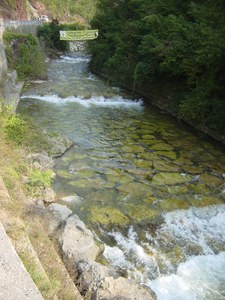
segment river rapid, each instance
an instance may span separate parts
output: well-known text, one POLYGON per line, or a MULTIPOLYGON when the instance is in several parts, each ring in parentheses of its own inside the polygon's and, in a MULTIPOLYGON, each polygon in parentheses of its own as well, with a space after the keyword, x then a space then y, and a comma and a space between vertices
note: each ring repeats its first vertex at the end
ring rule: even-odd
POLYGON ((88 71, 89 58, 80 54, 62 57, 49 63, 48 74, 49 81, 33 82, 21 98, 18 110, 22 115, 29 115, 37 125, 47 130, 55 131, 67 136, 74 141, 74 146, 62 157, 57 159, 56 175, 54 186, 59 202, 67 205, 77 214, 105 245, 104 253, 100 259, 102 263, 119 266, 126 272, 127 276, 151 287, 156 292, 158 300, 180 300, 225 299, 225 149, 215 142, 196 135, 193 131, 153 107, 146 105, 142 99, 133 96, 123 90, 109 84, 88 71), (75 196, 70 203, 60 200, 66 196, 75 196))

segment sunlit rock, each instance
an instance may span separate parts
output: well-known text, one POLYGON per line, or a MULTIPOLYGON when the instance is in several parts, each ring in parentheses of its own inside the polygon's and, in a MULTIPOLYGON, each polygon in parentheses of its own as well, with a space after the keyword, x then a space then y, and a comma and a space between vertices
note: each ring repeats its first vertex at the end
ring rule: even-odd
POLYGON ((86 300, 101 299, 107 299, 111 300, 115 299, 128 300, 155 300, 156 296, 152 290, 146 286, 140 285, 133 280, 125 278, 120 275, 119 271, 114 270, 100 264, 86 261, 81 261, 78 266, 78 274, 79 272, 78 283, 79 289, 82 295, 84 295, 86 300))
POLYGON ((75 264, 84 259, 90 260, 94 261, 99 253, 100 253, 100 249, 97 244, 95 240, 94 236, 90 230, 86 228, 85 224, 80 220, 78 216, 73 215, 67 219, 61 229, 58 233, 58 239, 61 246, 62 251, 64 259, 73 266, 75 264))

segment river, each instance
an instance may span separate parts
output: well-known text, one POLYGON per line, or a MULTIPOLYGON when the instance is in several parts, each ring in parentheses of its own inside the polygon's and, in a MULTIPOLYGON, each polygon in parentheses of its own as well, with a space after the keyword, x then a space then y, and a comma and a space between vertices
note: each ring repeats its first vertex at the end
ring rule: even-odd
POLYGON ((42 128, 58 132, 72 139, 75 145, 62 157, 57 159, 54 187, 59 202, 66 204, 61 199, 66 196, 75 196, 72 202, 66 203, 87 225, 106 246, 100 261, 104 263, 119 266, 127 272, 127 276, 151 287, 156 293, 159 300, 179 300, 225 299, 225 149, 214 141, 199 136, 189 128, 179 123, 175 119, 148 105, 142 100, 90 73, 88 69, 89 58, 78 53, 72 56, 64 56, 49 63, 48 74, 49 81, 33 82, 21 98, 18 110, 22 115, 28 115, 42 128))

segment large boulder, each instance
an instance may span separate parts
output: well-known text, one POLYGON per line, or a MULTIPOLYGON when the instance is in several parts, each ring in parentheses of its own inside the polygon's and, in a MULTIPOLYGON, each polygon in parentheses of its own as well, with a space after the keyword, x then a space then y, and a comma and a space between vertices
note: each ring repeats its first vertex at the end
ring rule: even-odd
POLYGON ((59 228, 66 219, 74 213, 67 207, 66 206, 54 203, 48 206, 45 213, 45 221, 47 225, 48 234, 51 235, 59 229, 59 228))
POLYGON ((65 136, 61 136, 60 134, 54 133, 48 133, 46 136, 46 138, 47 142, 51 144, 51 149, 50 154, 55 158, 60 156, 73 146, 73 142, 68 138, 65 136))
POLYGON ((47 153, 43 152, 44 153, 33 153, 28 155, 27 158, 28 159, 32 161, 35 165, 38 168, 42 170, 51 169, 55 166, 55 163, 51 156, 50 158, 47 153))
POLYGON ((78 287, 81 293, 86 299, 95 300, 116 300, 114 299, 123 300, 151 300, 156 299, 154 292, 149 288, 145 286, 139 284, 134 281, 120 276, 120 272, 114 270, 95 262, 82 261, 78 265, 78 272, 79 276, 78 281, 78 287))
POLYGON ((94 261, 100 252, 100 249, 95 240, 94 236, 91 231, 86 228, 85 224, 81 221, 77 215, 73 215, 66 220, 61 228, 58 233, 58 240, 61 246, 63 256, 66 262, 72 265, 76 266, 79 261, 84 260, 89 260, 94 261))
POLYGON ((42 191, 41 195, 41 199, 46 203, 50 203, 55 202, 56 193, 55 192, 52 188, 48 187, 45 187, 42 191))

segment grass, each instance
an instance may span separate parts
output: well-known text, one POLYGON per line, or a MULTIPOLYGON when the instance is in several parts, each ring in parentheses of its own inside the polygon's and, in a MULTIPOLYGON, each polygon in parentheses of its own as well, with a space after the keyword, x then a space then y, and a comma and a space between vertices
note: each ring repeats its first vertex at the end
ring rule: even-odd
POLYGON ((42 171, 37 169, 26 159, 27 155, 30 151, 40 152, 48 149, 49 145, 45 143, 46 138, 38 127, 37 128, 27 120, 23 120, 19 116, 13 115, 6 109, 0 112, 0 121, 2 126, 0 128, 0 196, 0 218, 19 255, 28 271, 45 299, 50 300, 55 298, 68 300, 76 299, 74 291, 75 287, 50 239, 43 225, 43 221, 41 217, 34 208, 34 198, 43 187, 51 185, 52 171, 48 170, 42 171), (4 184, 1 184, 2 177, 4 184), (8 126, 10 123, 10 131, 8 126))

